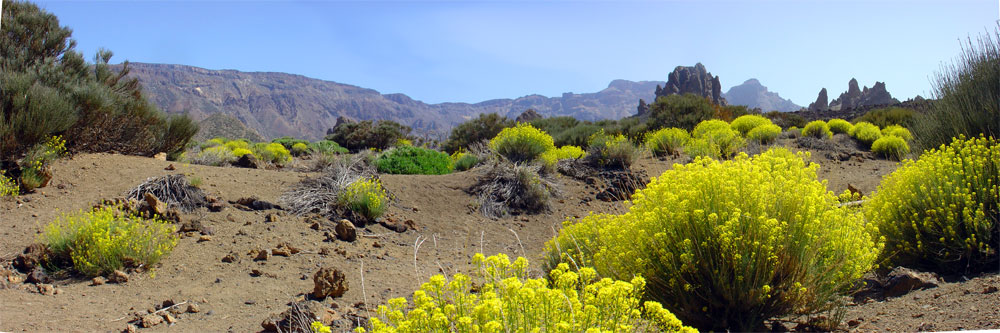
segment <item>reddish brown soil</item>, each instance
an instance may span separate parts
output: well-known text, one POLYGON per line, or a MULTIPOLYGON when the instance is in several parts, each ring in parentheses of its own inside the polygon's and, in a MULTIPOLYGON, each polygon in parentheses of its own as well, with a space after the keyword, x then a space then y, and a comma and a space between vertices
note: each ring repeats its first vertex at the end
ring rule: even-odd
MULTIPOLYGON (((569 177, 559 177, 564 196, 554 200, 551 213, 495 219, 484 218, 474 209, 474 197, 464 191, 476 181, 477 170, 441 176, 382 175, 383 183, 396 198, 387 215, 400 221, 413 220, 420 230, 398 233, 376 224, 358 230, 364 235, 354 242, 328 241, 321 231, 312 230, 304 218, 285 214, 276 222, 265 222, 265 215, 279 210, 248 212, 228 206, 223 212, 211 213, 204 209, 181 216, 185 220, 198 220, 215 230, 210 241, 199 242, 198 236, 184 238, 153 272, 132 274, 128 283, 91 286, 90 281, 64 280, 54 283, 62 291, 56 295, 41 295, 33 284, 17 284, 12 288, 0 289, 0 331, 121 331, 134 313, 157 307, 165 300, 197 302, 201 312, 181 314, 173 326, 162 324, 142 331, 258 331, 267 315, 288 309, 287 304, 312 290, 311 275, 321 267, 335 267, 345 272, 350 288, 342 297, 324 303, 337 305, 339 314, 366 314, 366 309, 393 297, 408 296, 433 274, 467 271, 472 253, 479 252, 526 256, 538 267, 542 247, 565 219, 597 212, 622 212, 623 203, 583 199, 595 197, 592 189, 569 177), (304 251, 298 254, 255 262, 248 253, 253 250, 272 248, 283 241, 304 251), (232 252, 239 260, 227 264, 220 260, 232 252), (265 274, 251 277, 254 268, 265 274), (326 247, 330 254, 319 254, 326 247)), ((0 200, 0 257, 5 263, 38 238, 41 229, 61 214, 79 211, 102 199, 119 197, 149 177, 180 173, 203 179, 204 190, 227 201, 252 196, 275 203, 286 188, 311 174, 287 171, 241 169, 178 164, 175 171, 163 170, 170 162, 146 158, 104 154, 88 154, 58 161, 53 168, 55 177, 48 187, 14 200, 0 200)), ((997 294, 979 294, 985 284, 997 284, 996 275, 970 282, 953 284, 891 300, 851 307, 845 320, 864 318, 857 330, 915 330, 922 321, 933 322, 933 329, 997 328, 997 294), (927 304, 925 317, 912 318, 927 304)), ((867 193, 875 189, 881 177, 896 169, 897 162, 868 158, 840 162, 827 159, 822 152, 813 152, 813 161, 821 165, 820 177, 829 181, 828 188, 839 193, 849 184, 867 193)), ((645 156, 636 165, 654 177, 683 159, 657 160, 645 156)), ((338 327, 345 330, 353 317, 345 316, 338 327)), ((786 139, 780 143, 794 147, 794 142, 786 139)))

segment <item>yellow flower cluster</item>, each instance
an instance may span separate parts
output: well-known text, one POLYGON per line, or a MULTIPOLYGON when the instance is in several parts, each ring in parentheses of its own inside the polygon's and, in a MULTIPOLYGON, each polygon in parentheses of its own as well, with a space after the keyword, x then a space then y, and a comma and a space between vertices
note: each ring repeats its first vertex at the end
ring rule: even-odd
POLYGON ((20 180, 20 184, 26 191, 30 191, 40 186, 49 180, 51 176, 49 169, 50 164, 61 156, 66 152, 65 141, 59 136, 53 136, 44 142, 33 147, 19 163, 21 171, 20 180))
POLYGON ((807 154, 794 154, 784 149, 773 149, 751 158, 741 153, 730 161, 720 162, 700 157, 685 165, 676 165, 633 196, 629 211, 622 215, 593 215, 563 229, 557 237, 545 246, 550 263, 557 257, 564 261, 592 264, 602 275, 625 279, 638 274, 655 281, 650 298, 661 302, 687 324, 703 329, 755 330, 765 319, 794 312, 812 312, 836 299, 836 295, 873 267, 882 246, 874 226, 866 223, 859 213, 836 207, 837 199, 816 176, 817 164, 806 164, 807 154))
POLYGON ((747 138, 753 141, 757 142, 761 144, 769 144, 774 142, 782 132, 781 127, 777 125, 773 124, 766 124, 754 128, 747 133, 747 138))
POLYGON ((891 159, 900 160, 911 151, 905 139, 895 135, 884 135, 871 144, 871 150, 874 152, 891 159))
POLYGON ((533 161, 545 152, 555 149, 554 140, 550 135, 539 129, 538 129, 527 123, 518 123, 516 126, 503 129, 497 136, 490 140, 489 146, 496 152, 514 162, 528 162, 533 161))
POLYGON ((17 183, 12 179, 0 173, 0 197, 4 197, 8 196, 13 197, 17 197, 19 193, 19 187, 17 183))
POLYGON ((332 333, 332 332, 331 328, 317 321, 313 321, 315 322, 312 322, 310 328, 313 333, 332 333))
MULTIPOLYGON (((234 162, 241 157, 248 154, 262 161, 273 163, 278 165, 282 165, 292 160, 292 154, 285 146, 280 143, 275 142, 267 143, 262 142, 258 143, 251 143, 243 139, 235 140, 227 140, 224 138, 213 138, 202 144, 199 152, 193 156, 188 156, 186 153, 182 155, 182 160, 189 163, 218 166, 223 166, 234 162)), ((302 152, 308 151, 308 146, 301 144, 298 149, 304 149, 302 152)))
POLYGON ((570 145, 566 145, 557 149, 552 149, 543 153, 540 157, 544 164, 551 166, 558 162, 559 160, 568 159, 578 159, 586 156, 586 152, 580 147, 570 145))
POLYGON ((663 156, 669 154, 676 154, 680 152, 682 148, 690 138, 689 134, 686 130, 678 128, 665 128, 652 132, 646 133, 644 141, 645 146, 652 152, 654 156, 663 156))
POLYGON ((740 133, 740 135, 747 136, 750 131, 761 126, 773 124, 771 120, 760 115, 749 114, 751 115, 745 115, 738 117, 731 122, 730 125, 732 129, 740 133))
POLYGON ((715 159, 720 159, 729 158, 738 152, 745 144, 745 139, 725 121, 716 119, 701 121, 692 131, 692 138, 685 147, 685 151, 689 156, 696 157, 709 157, 715 159))
POLYGON ((1000 159, 1000 147, 996 139, 982 137, 967 139, 963 137, 956 138, 950 145, 926 152, 916 161, 906 160, 900 168, 886 178, 865 208, 867 217, 878 226, 887 239, 886 253, 894 263, 954 273, 996 268, 998 257, 996 236, 1000 227, 1000 159))
POLYGON ((827 123, 821 120, 816 120, 806 124, 801 133, 804 136, 820 138, 830 138, 833 136, 833 132, 830 129, 827 123))
POLYGON ((878 126, 867 122, 858 122, 851 129, 848 134, 856 139, 861 142, 867 145, 871 145, 875 140, 879 139, 882 135, 880 130, 878 126))
POLYGON ((375 332, 619 332, 646 331, 671 332, 695 332, 691 328, 683 326, 678 319, 656 302, 640 303, 646 282, 642 277, 634 277, 627 281, 617 281, 607 278, 599 279, 594 269, 582 268, 573 273, 565 263, 550 272, 549 278, 532 279, 527 277, 528 261, 522 257, 512 262, 503 254, 487 257, 477 253, 472 260, 478 269, 477 277, 484 281, 475 293, 472 278, 462 274, 455 274, 450 281, 442 275, 435 275, 413 294, 412 308, 405 298, 395 298, 378 307, 378 318, 370 318, 371 329, 375 332))
POLYGON ((850 132, 854 125, 847 121, 843 119, 836 118, 828 121, 827 124, 831 132, 835 134, 840 133, 845 133, 845 134, 850 132))
POLYGON ((904 127, 897 125, 889 125, 881 130, 882 136, 895 136, 904 139, 905 141, 909 141, 913 139, 913 137, 910 131, 904 127))
POLYGON ((305 154, 309 152, 310 148, 309 147, 306 143, 300 142, 296 142, 298 143, 293 144, 291 148, 291 152, 296 156, 300 156, 305 154))
POLYGON ((412 140, 401 138, 399 140, 398 138, 395 145, 398 146, 413 146, 412 140))
POLYGON ((339 199, 340 203, 350 210, 367 218, 373 220, 381 216, 386 210, 388 203, 388 195, 381 183, 377 178, 370 178, 368 179, 358 179, 347 186, 339 195, 339 199))
POLYGON ((46 226, 42 239, 55 256, 70 259, 75 270, 85 275, 91 276, 102 275, 127 266, 136 267, 149 267, 171 252, 177 242, 174 225, 158 219, 147 219, 125 213, 121 206, 104 206, 89 212, 83 212, 73 215, 65 215, 46 226))

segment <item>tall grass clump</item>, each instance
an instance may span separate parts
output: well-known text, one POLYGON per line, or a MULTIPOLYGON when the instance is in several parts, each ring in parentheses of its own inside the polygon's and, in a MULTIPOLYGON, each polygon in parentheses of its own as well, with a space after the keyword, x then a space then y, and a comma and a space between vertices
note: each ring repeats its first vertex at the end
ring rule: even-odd
POLYGON ((575 272, 565 264, 550 271, 547 278, 529 278, 527 260, 521 257, 512 262, 503 254, 487 257, 478 253, 472 258, 475 270, 472 277, 456 273, 450 280, 442 275, 434 275, 412 295, 412 307, 405 298, 389 299, 387 304, 378 306, 376 316, 369 319, 372 332, 578 332, 590 331, 611 332, 695 332, 692 328, 684 326, 676 317, 657 302, 642 302, 646 281, 641 277, 633 277, 625 281, 599 277, 592 268, 582 268, 575 272))
POLYGON ((837 134, 841 133, 846 134, 850 132, 853 127, 851 123, 843 119, 836 118, 828 121, 827 124, 829 129, 832 133, 837 134))
POLYGON ((865 215, 876 224, 886 239, 886 256, 893 264, 936 271, 948 274, 964 274, 996 269, 999 261, 997 243, 1000 239, 1000 147, 996 139, 983 137, 967 139, 961 136, 948 145, 924 152, 916 161, 908 160, 884 180, 865 208, 865 215))
POLYGON ((826 122, 821 120, 817 120, 808 123, 802 130, 801 134, 806 137, 829 138, 833 136, 833 134, 826 122))
POLYGON ((689 134, 686 130, 678 128, 665 128, 646 134, 644 142, 647 148, 651 151, 653 155, 658 157, 662 156, 679 154, 686 143, 690 138, 689 134))
POLYGON ((886 135, 888 136, 883 136, 873 142, 871 148, 872 151, 887 158, 896 160, 900 160, 910 152, 909 144, 903 138, 892 135, 886 135))
POLYGON ((463 171, 468 170, 472 168, 480 162, 479 158, 475 155, 465 152, 461 149, 454 153, 449 157, 452 163, 454 171, 463 171))
POLYGON ((447 174, 452 171, 452 161, 447 154, 435 150, 405 145, 401 145, 386 151, 379 156, 375 161, 375 163, 379 172, 394 174, 413 174, 436 175, 447 174))
POLYGON ((936 76, 933 82, 933 95, 937 100, 929 112, 918 117, 914 128, 921 149, 927 149, 950 143, 954 137, 961 135, 972 137, 983 135, 996 138, 1000 136, 1000 23, 992 33, 987 33, 978 37, 974 43, 971 39, 962 48, 961 54, 953 64, 944 67, 936 76))
POLYGON ((576 262, 587 256, 600 275, 620 279, 640 275, 648 279, 649 299, 660 302, 686 324, 702 330, 760 331, 766 319, 778 316, 816 313, 833 309, 843 292, 874 266, 882 247, 874 225, 866 223, 860 213, 836 207, 837 197, 817 177, 818 164, 806 164, 807 153, 794 154, 784 149, 773 149, 751 158, 744 153, 724 162, 701 158, 685 165, 676 165, 632 196, 632 205, 624 215, 599 215, 584 222, 592 225, 579 228, 564 228, 576 234, 565 235, 565 231, 545 246, 549 257, 559 256, 563 261, 576 262), (567 247, 581 249, 564 256, 567 247))
POLYGON ((874 142, 882 136, 881 132, 878 126, 867 122, 857 122, 848 134, 860 142, 867 146, 871 146, 874 142))
POLYGON ((760 126, 766 125, 773 124, 771 120, 765 117, 760 115, 751 114, 737 117, 730 124, 731 128, 735 130, 745 137, 751 130, 760 126))
POLYGON ((747 139, 760 144, 769 144, 774 142, 782 132, 781 128, 777 125, 771 124, 768 124, 760 126, 754 128, 747 133, 747 139))
POLYGON ((589 163, 604 168, 615 168, 628 169, 637 158, 639 152, 636 146, 622 134, 612 135, 606 134, 601 130, 590 137, 587 155, 589 163))
POLYGON ((381 182, 375 178, 366 178, 356 180, 345 187, 338 197, 339 203, 351 211, 372 221, 383 215, 388 206, 388 194, 383 187, 381 182))
POLYGON ((497 136, 490 140, 490 147, 496 152, 514 163, 529 162, 534 160, 547 151, 555 149, 554 142, 551 136, 527 123, 520 123, 515 126, 501 130, 497 136))
POLYGON ((87 276, 104 275, 123 268, 148 268, 157 263, 173 249, 177 242, 174 225, 156 218, 148 219, 126 213, 122 206, 104 206, 89 212, 82 212, 72 215, 65 215, 45 227, 42 239, 52 253, 49 264, 57 267, 63 264, 71 265, 75 271, 87 276))

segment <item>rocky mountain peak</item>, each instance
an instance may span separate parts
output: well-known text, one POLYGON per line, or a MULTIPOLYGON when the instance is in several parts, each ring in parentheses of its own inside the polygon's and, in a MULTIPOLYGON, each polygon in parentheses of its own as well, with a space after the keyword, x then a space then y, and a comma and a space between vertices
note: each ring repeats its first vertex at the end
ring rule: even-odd
POLYGON ((757 79, 752 78, 747 80, 742 84, 731 88, 722 96, 729 103, 735 105, 745 105, 751 108, 758 108, 764 111, 770 111, 774 110, 781 111, 795 111, 802 108, 789 100, 782 98, 777 93, 768 91, 767 87, 762 85, 757 79))
POLYGON ((828 109, 835 110, 851 109, 865 106, 876 105, 886 105, 900 102, 893 97, 886 89, 884 82, 876 82, 872 88, 865 87, 861 89, 856 79, 852 78, 849 82, 847 91, 843 93, 837 98, 830 102, 828 109))
POLYGON ((810 104, 808 108, 811 111, 824 111, 829 109, 828 102, 828 94, 826 88, 822 88, 815 102, 810 104))
POLYGON ((721 85, 718 76, 713 76, 708 72, 703 64, 697 63, 694 67, 678 66, 668 75, 668 80, 663 88, 658 87, 655 93, 656 97, 667 96, 667 95, 692 93, 711 99, 713 103, 724 106, 728 104, 726 100, 722 95, 721 90, 721 85))

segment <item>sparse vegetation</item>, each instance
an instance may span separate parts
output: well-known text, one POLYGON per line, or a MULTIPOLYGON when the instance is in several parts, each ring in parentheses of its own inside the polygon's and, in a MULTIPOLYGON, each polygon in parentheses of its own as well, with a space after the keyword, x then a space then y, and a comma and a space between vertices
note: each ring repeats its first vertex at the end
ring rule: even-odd
POLYGON ((873 266, 882 246, 877 237, 877 230, 857 213, 834 206, 838 199, 815 176, 818 165, 805 163, 806 155, 797 155, 782 149, 772 149, 751 159, 742 154, 730 161, 721 162, 701 159, 666 172, 633 196, 632 205, 624 215, 598 215, 582 220, 584 227, 568 227, 546 246, 549 258, 559 257, 561 262, 591 263, 602 276, 623 278, 641 275, 649 279, 650 299, 660 301, 686 324, 705 330, 753 331, 762 329, 764 320, 780 315, 816 313, 832 309, 842 293, 873 266), (582 249, 563 256, 567 248, 582 249))
POLYGON ((437 175, 450 173, 452 169, 452 162, 448 155, 442 152, 424 148, 403 145, 391 149, 384 152, 376 159, 375 163, 379 172, 394 174, 414 174, 437 175))
POLYGON ((512 262, 503 254, 487 257, 477 253, 472 260, 477 269, 473 278, 463 274, 455 274, 450 281, 442 275, 434 275, 414 293, 412 308, 404 297, 391 299, 377 308, 378 317, 369 318, 372 332, 419 332, 444 331, 473 332, 477 331, 510 332, 540 331, 545 332, 622 331, 637 332, 695 332, 692 328, 684 326, 675 316, 656 302, 642 302, 646 280, 637 276, 627 281, 617 281, 606 278, 600 279, 592 268, 580 268, 578 272, 570 271, 566 263, 549 272, 548 278, 529 278, 527 260, 521 256, 512 262))
POLYGON ((448 139, 442 146, 443 150, 449 153, 453 153, 458 151, 463 148, 467 149, 471 144, 492 139, 503 129, 514 126, 514 122, 507 118, 494 113, 488 114, 481 114, 476 118, 460 124, 453 128, 448 139))
POLYGON ((347 186, 361 179, 370 179, 377 176, 376 172, 369 164, 364 161, 365 157, 360 155, 346 156, 342 158, 336 156, 318 177, 306 179, 293 186, 290 190, 282 194, 279 200, 284 208, 296 215, 302 215, 314 213, 330 217, 337 215, 343 212, 344 207, 337 205, 341 194, 347 186))
POLYGON ((487 166, 482 177, 468 192, 478 194, 477 202, 483 215, 492 218, 497 218, 505 216, 513 212, 537 213, 547 210, 549 206, 549 199, 558 194, 557 186, 548 173, 540 173, 542 166, 538 164, 514 163, 501 160, 487 166))
POLYGON ((321 140, 309 144, 308 146, 311 151, 315 153, 322 154, 342 154, 349 153, 347 149, 342 147, 334 141, 326 140, 321 140))
POLYGON ((377 218, 382 216, 388 206, 388 194, 383 187, 381 181, 376 178, 362 178, 348 184, 338 196, 338 202, 351 211, 365 218, 369 221, 373 221, 377 218))
POLYGON ((666 128, 673 127, 691 130, 698 124, 706 120, 711 119, 716 116, 716 112, 711 101, 706 98, 693 94, 685 94, 683 95, 671 95, 664 97, 659 97, 650 107, 650 128, 666 128))
POLYGON ((465 171, 470 169, 479 163, 479 158, 475 155, 467 153, 463 151, 457 151, 450 156, 454 171, 465 171))
POLYGON ((202 181, 201 178, 195 177, 189 182, 184 175, 170 175, 166 176, 151 178, 129 191, 125 196, 126 199, 140 202, 144 200, 145 194, 150 193, 169 207, 177 207, 184 211, 188 212, 207 205, 204 192, 198 188, 202 181))
POLYGON ((896 265, 932 270, 947 274, 966 274, 995 269, 998 259, 997 244, 1000 226, 1000 146, 995 139, 982 137, 969 139, 959 136, 950 145, 924 152, 917 161, 906 160, 899 169, 886 178, 865 208, 866 217, 875 223, 886 240, 886 258, 896 265))
POLYGON ((912 125, 915 117, 915 112, 910 109, 898 107, 889 107, 869 111, 861 117, 854 119, 854 123, 863 122, 870 123, 880 127, 885 127, 891 125, 898 125, 908 127, 912 125))
POLYGON ((104 275, 118 269, 129 268, 140 268, 149 269, 163 257, 169 254, 177 242, 177 237, 174 233, 175 227, 171 224, 155 218, 148 219, 129 214, 120 206, 104 206, 89 212, 82 212, 72 215, 65 215, 47 226, 42 237, 51 254, 49 265, 55 268, 70 266, 77 272, 86 276, 104 275))
POLYGON ((8 177, 0 173, 0 198, 7 197, 17 197, 19 194, 19 186, 14 179, 8 177))
POLYGON ((45 186, 52 177, 50 165, 66 151, 65 142, 60 136, 55 136, 42 143, 38 144, 27 152, 24 158, 18 163, 20 168, 20 181, 21 189, 28 192, 32 191, 37 188, 45 186))
POLYGON ((637 147, 622 134, 612 135, 605 134, 603 131, 593 134, 590 140, 587 155, 587 161, 594 166, 605 168, 613 168, 628 169, 638 157, 639 151, 637 147))

